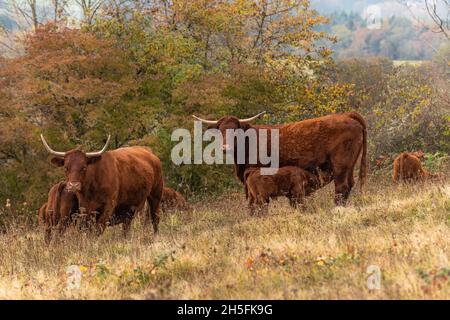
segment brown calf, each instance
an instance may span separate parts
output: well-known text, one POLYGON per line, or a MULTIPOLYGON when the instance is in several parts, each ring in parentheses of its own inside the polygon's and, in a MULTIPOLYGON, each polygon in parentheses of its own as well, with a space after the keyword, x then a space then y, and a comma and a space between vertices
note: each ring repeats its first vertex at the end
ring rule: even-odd
POLYGON ((178 192, 170 188, 166 187, 164 187, 162 196, 161 201, 161 208, 163 212, 167 212, 175 210, 176 211, 190 211, 191 209, 185 198, 178 192))
POLYGON ((296 208, 299 204, 303 204, 304 197, 307 196, 319 188, 321 184, 319 178, 308 171, 294 166, 287 166, 278 169, 277 173, 273 175, 261 175, 260 168, 247 168, 244 174, 246 194, 248 198, 251 216, 255 213, 255 209, 266 212, 271 198, 284 195, 288 198, 291 206, 296 208))
POLYGON ((52 230, 56 228, 61 235, 64 232, 71 219, 72 214, 78 210, 78 203, 76 195, 66 190, 66 182, 59 182, 51 188, 48 194, 48 199, 46 203, 42 205, 40 209, 39 208, 38 219, 39 225, 44 228, 44 238, 47 244, 50 242, 52 235, 52 230))

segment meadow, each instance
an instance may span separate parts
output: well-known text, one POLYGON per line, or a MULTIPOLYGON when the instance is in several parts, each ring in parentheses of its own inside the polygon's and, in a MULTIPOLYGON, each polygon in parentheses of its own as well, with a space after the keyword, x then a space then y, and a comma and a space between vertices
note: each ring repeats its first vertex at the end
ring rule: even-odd
POLYGON ((66 235, 47 246, 44 241, 42 232, 36 227, 13 223, 0 237, 0 298, 7 299, 249 299, 450 299, 450 182, 427 184, 391 186, 388 173, 370 177, 362 193, 355 187, 347 207, 335 207, 332 200, 333 186, 329 185, 309 198, 303 211, 291 209, 286 200, 280 199, 271 203, 269 216, 250 218, 243 192, 234 191, 220 197, 193 204, 193 213, 178 212, 163 214, 159 235, 155 238, 150 230, 144 229, 139 218, 134 220, 130 236, 123 238, 120 227, 109 227, 101 237, 69 228, 66 235), (79 266, 82 273, 80 287, 68 288, 66 269, 73 264, 79 266), (380 289, 368 289, 368 266, 378 266, 381 272, 380 289))

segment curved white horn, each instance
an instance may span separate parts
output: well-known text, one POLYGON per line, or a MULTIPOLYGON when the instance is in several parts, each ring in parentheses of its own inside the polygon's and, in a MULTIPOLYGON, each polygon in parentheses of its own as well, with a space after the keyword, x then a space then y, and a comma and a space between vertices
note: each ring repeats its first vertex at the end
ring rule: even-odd
POLYGON ((243 123, 249 122, 257 118, 265 113, 266 113, 266 111, 262 111, 264 112, 261 112, 258 114, 252 117, 244 119, 239 119, 240 122, 245 122, 243 123))
POLYGON ((106 150, 110 141, 111 135, 108 135, 107 141, 102 149, 102 150, 95 152, 90 152, 86 153, 86 157, 97 157, 103 154, 106 150))
POLYGON ((64 158, 64 157, 66 153, 64 152, 59 152, 52 150, 46 141, 42 133, 40 136, 40 137, 44 145, 44 146, 49 153, 57 157, 64 158))
POLYGON ((203 119, 198 117, 194 115, 192 115, 192 117, 204 123, 209 124, 217 124, 218 122, 219 121, 207 120, 203 119))

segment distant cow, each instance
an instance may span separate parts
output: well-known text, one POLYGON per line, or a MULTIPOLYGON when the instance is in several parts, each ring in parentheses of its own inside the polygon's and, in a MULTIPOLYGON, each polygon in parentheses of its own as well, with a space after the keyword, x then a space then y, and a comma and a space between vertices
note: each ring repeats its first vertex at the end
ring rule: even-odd
POLYGON ((47 202, 41 206, 39 210, 38 219, 39 223, 44 229, 44 238, 47 243, 51 240, 52 230, 56 228, 61 235, 64 231, 71 219, 72 214, 78 210, 78 201, 75 194, 67 191, 65 182, 59 182, 52 187, 49 192, 47 202))
POLYGON ((163 212, 168 212, 173 210, 182 211, 190 211, 190 207, 185 198, 178 192, 173 189, 166 187, 163 190, 163 192, 161 202, 161 208, 163 212))
POLYGON ((66 178, 66 189, 77 196, 80 212, 85 213, 89 220, 95 220, 99 232, 103 232, 108 222, 129 223, 136 211, 143 207, 146 200, 149 204, 149 214, 145 215, 145 223, 147 226, 150 214, 155 234, 158 230, 160 201, 163 187, 163 179, 161 162, 158 157, 154 155, 150 148, 144 147, 126 147, 110 151, 106 151, 110 139, 110 135, 101 151, 86 153, 76 149, 65 152, 59 152, 52 150, 41 134, 42 142, 47 150, 53 157, 50 162, 57 166, 64 166, 66 178), (114 213, 122 214, 115 220, 114 213))
POLYGON ((395 184, 402 180, 406 182, 420 181, 437 179, 442 178, 443 175, 439 173, 435 174, 429 172, 422 167, 419 157, 423 157, 423 152, 416 152, 410 153, 404 152, 397 156, 394 161, 393 168, 393 174, 392 179, 395 184))
POLYGON ((295 207, 304 202, 304 197, 309 195, 320 187, 321 183, 317 176, 305 170, 292 166, 280 167, 276 174, 272 175, 262 175, 259 168, 247 168, 244 174, 246 195, 248 196, 250 210, 250 214, 253 215, 256 209, 266 211, 271 198, 275 198, 279 196, 286 196, 289 200, 290 206, 295 207))
MULTIPOLYGON (((391 161, 392 159, 393 158, 389 155, 383 154, 384 155, 379 155, 375 160, 375 169, 380 169, 386 161, 391 161)), ((419 150, 417 151, 408 153, 411 155, 415 156, 420 159, 422 159, 423 158, 425 154, 423 150, 419 150)))
MULTIPOLYGON (((335 204, 344 206, 354 184, 353 172, 359 156, 361 155, 359 178, 361 187, 366 175, 367 141, 367 126, 363 117, 355 112, 341 114, 337 114, 286 124, 270 126, 266 125, 253 125, 249 123, 263 113, 247 119, 242 119, 232 116, 225 116, 218 120, 205 120, 195 116, 195 118, 209 125, 209 128, 214 128, 221 131, 223 138, 223 148, 225 152, 231 149, 229 144, 226 140, 226 129, 241 129, 245 132, 253 129, 258 136, 261 129, 274 130, 279 129, 279 166, 295 166, 314 173, 317 169, 327 172, 330 179, 334 180, 335 186, 335 204)), ((249 164, 244 165, 235 165, 236 176, 244 183, 244 173, 249 164)), ((270 144, 270 133, 266 134, 270 144)), ((261 166, 260 162, 255 166, 261 166)), ((268 145, 267 150, 271 150, 268 145)))

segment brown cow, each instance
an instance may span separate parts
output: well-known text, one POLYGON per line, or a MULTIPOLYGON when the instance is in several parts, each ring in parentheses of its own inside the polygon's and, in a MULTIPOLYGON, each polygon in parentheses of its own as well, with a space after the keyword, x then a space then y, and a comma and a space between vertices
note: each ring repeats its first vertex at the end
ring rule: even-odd
MULTIPOLYGON (((220 129, 223 137, 223 148, 225 152, 229 148, 226 139, 226 129, 255 130, 258 136, 260 129, 279 129, 279 166, 296 166, 314 172, 318 168, 329 173, 335 184, 335 204, 344 206, 354 184, 353 170, 361 153, 359 179, 362 186, 367 170, 367 129, 366 123, 362 116, 355 112, 348 113, 330 115, 283 125, 269 126, 253 126, 249 123, 263 113, 247 119, 239 119, 233 116, 226 116, 216 121, 206 120, 193 116, 199 120, 208 124, 210 128, 220 129)), ((235 165, 236 173, 239 179, 244 182, 243 173, 248 165, 241 166, 235 165)), ((270 144, 270 133, 267 134, 270 144)))
POLYGON ((52 187, 49 192, 47 202, 41 206, 39 210, 38 219, 39 224, 44 228, 44 238, 47 243, 51 241, 52 230, 57 229, 61 235, 62 234, 70 221, 72 214, 78 210, 78 202, 75 194, 67 191, 65 182, 59 182, 52 187))
POLYGON ((54 156, 50 161, 57 166, 64 166, 66 178, 66 189, 76 195, 79 203, 80 212, 85 213, 89 220, 95 220, 100 234, 104 230, 108 222, 113 220, 113 213, 131 213, 118 219, 119 223, 128 223, 138 209, 142 208, 147 199, 149 206, 149 213, 145 217, 145 222, 147 226, 150 214, 155 234, 158 230, 160 201, 163 187, 163 179, 161 162, 158 157, 154 155, 150 148, 144 147, 127 147, 109 151, 105 151, 110 139, 110 135, 102 151, 86 153, 76 149, 65 152, 58 152, 51 149, 41 134, 42 142, 49 153, 54 156))
POLYGON ((262 175, 259 168, 253 167, 247 168, 244 174, 246 195, 248 195, 250 213, 252 216, 257 208, 259 212, 263 211, 267 212, 268 205, 271 199, 284 195, 288 198, 291 206, 295 208, 300 204, 304 204, 304 197, 309 195, 318 189, 321 185, 319 178, 315 175, 306 170, 293 166, 280 167, 275 175, 262 175))
MULTIPOLYGON (((386 161, 387 161, 392 159, 390 155, 379 155, 375 160, 375 167, 376 169, 380 169, 386 161)), ((420 159, 422 159, 423 158, 425 154, 423 150, 419 150, 414 152, 408 153, 415 156, 420 159)))
POLYGON ((161 202, 161 208, 163 212, 168 212, 173 210, 182 211, 190 211, 191 209, 185 198, 178 192, 170 188, 166 187, 164 187, 161 202))
POLYGON ((423 157, 424 154, 423 151, 409 153, 405 152, 400 154, 394 159, 393 170, 393 175, 392 177, 393 183, 397 183, 401 180, 407 182, 421 181, 430 180, 440 179, 444 176, 440 173, 432 174, 434 173, 429 172, 422 167, 419 157, 423 157))

